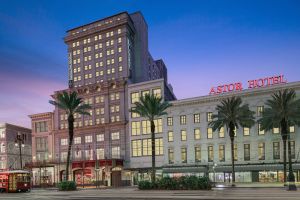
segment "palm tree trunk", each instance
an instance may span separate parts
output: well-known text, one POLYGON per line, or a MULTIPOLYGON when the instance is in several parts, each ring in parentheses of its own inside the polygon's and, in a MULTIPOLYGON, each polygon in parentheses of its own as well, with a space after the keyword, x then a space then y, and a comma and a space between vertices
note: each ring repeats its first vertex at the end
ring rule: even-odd
POLYGON ((153 184, 155 181, 155 125, 153 120, 149 121, 151 122, 151 140, 152 148, 151 146, 152 150, 152 168, 151 177, 153 184))
POLYGON ((231 139, 231 152, 232 166, 232 186, 235 186, 235 166, 234 151, 234 136, 229 138, 231 139))
POLYGON ((287 173, 286 166, 286 161, 287 163, 286 159, 287 161, 286 154, 286 144, 287 140, 285 139, 283 139, 283 170, 284 180, 284 184, 286 184, 287 180, 287 175, 286 171, 287 173))
POLYGON ((292 163, 291 150, 291 143, 289 138, 288 145, 288 150, 289 168, 288 183, 288 190, 297 190, 295 183, 295 178, 292 167, 292 163))
POLYGON ((70 180, 69 179, 69 171, 70 161, 72 145, 74 133, 74 119, 73 115, 69 115, 68 119, 69 135, 68 152, 67 156, 66 171, 66 181, 70 180))

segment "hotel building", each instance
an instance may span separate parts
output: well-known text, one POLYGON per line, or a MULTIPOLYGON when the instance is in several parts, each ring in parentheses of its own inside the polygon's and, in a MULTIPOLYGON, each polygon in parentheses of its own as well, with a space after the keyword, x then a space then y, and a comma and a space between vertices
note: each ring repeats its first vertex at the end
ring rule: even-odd
POLYGON ((23 168, 26 164, 31 162, 31 156, 32 158, 31 151, 31 143, 32 145, 31 136, 31 130, 27 128, 6 123, 0 123, 0 170, 8 170, 19 169, 23 168), (21 167, 20 148, 19 144, 21 144, 22 163, 21 167), (19 143, 16 140, 18 136, 22 141, 23 142, 19 143))
MULTIPOLYGON (((75 115, 75 128, 70 170, 72 178, 79 184, 91 185, 98 181, 104 185, 112 186, 131 185, 136 184, 138 180, 150 178, 149 170, 151 166, 151 145, 150 122, 139 116, 128 111, 142 95, 151 93, 161 97, 165 101, 170 101, 173 106, 167 110, 168 114, 155 120, 156 128, 156 164, 158 176, 207 175, 213 180, 220 182, 231 181, 231 169, 230 142, 226 129, 214 133, 208 125, 216 106, 221 99, 233 96, 241 96, 244 102, 250 104, 250 109, 256 112, 256 119, 260 117, 264 107, 264 102, 276 91, 286 88, 294 88, 300 96, 300 82, 280 84, 242 90, 240 84, 232 91, 227 93, 177 100, 167 78, 167 69, 162 59, 154 60, 148 50, 148 30, 146 22, 140 12, 130 14, 124 12, 67 31, 64 41, 68 47, 69 89, 54 92, 52 96, 54 100, 59 92, 66 91, 76 91, 85 102, 91 105, 90 116, 75 115), (98 162, 99 170, 95 169, 98 162)), ((273 182, 282 181, 282 143, 278 127, 271 132, 259 131, 259 123, 250 128, 242 127, 236 130, 235 146, 236 176, 236 182, 273 182)), ((63 179, 67 155, 68 137, 67 114, 62 110, 55 108, 54 112, 31 115, 33 131, 33 161, 32 166, 36 184, 47 183, 52 184, 63 179), (44 131, 38 131, 34 128, 43 122, 44 131)), ((300 131, 297 126, 290 127, 293 159, 296 176, 298 180, 300 174, 299 151, 300 131)))

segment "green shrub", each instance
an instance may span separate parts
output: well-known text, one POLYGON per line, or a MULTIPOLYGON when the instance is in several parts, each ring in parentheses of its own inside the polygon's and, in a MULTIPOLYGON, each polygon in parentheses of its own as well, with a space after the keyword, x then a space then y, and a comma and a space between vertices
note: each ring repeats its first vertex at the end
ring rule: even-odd
POLYGON ((153 183, 149 181, 140 181, 138 185, 138 188, 142 190, 158 189, 167 190, 210 190, 212 186, 210 181, 208 177, 188 176, 183 176, 178 178, 164 177, 154 183, 153 183))
POLYGON ((77 189, 76 182, 74 181, 63 181, 59 183, 58 182, 58 187, 59 191, 72 191, 77 189))

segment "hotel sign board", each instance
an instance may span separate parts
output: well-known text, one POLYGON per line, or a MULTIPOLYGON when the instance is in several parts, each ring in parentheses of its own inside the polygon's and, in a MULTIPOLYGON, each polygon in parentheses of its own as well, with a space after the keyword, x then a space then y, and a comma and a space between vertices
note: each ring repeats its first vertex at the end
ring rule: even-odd
MULTIPOLYGON (((247 83, 247 89, 251 89, 264 87, 268 87, 274 85, 287 83, 287 81, 288 80, 284 79, 284 75, 277 75, 279 76, 274 76, 250 80, 247 83)), ((230 92, 238 91, 242 91, 244 88, 242 82, 235 82, 237 83, 232 83, 228 84, 220 85, 216 87, 211 87, 209 94, 210 95, 215 95, 230 92)))

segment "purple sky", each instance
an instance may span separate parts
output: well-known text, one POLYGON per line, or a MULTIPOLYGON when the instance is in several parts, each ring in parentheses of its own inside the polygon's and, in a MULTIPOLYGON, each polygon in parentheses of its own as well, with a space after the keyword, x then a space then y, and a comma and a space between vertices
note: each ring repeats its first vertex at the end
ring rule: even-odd
POLYGON ((243 1, 233 0, 224 1, 214 0, 188 0, 184 1, 176 0, 169 1, 147 0, 143 1, 133 0, 70 1, 10 1, 0 4, 0 89, 1 93, 0 104, 0 122, 6 122, 30 127, 29 114, 52 111, 53 107, 48 102, 53 91, 67 88, 67 51, 62 39, 65 35, 65 31, 71 28, 124 11, 133 12, 140 10, 148 22, 150 52, 155 59, 163 58, 168 68, 169 80, 173 86, 175 94, 179 99, 208 94, 211 86, 240 81, 245 82, 251 79, 283 74, 289 82, 299 80, 300 68, 300 1, 260 0, 243 1))

